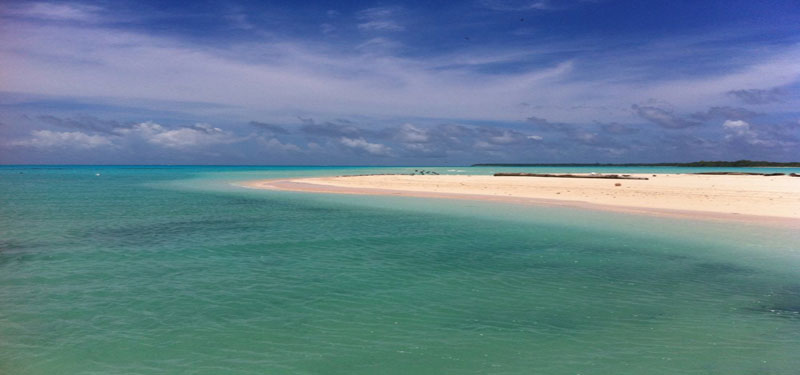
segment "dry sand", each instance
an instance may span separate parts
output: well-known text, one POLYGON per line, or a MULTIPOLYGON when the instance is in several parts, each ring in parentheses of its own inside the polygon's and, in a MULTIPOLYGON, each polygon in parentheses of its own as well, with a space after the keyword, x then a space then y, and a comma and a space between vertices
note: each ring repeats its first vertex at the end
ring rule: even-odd
POLYGON ((389 175, 353 176, 251 181, 241 185, 254 188, 348 194, 372 194, 447 198, 478 199, 513 202, 566 205, 620 211, 665 214, 676 216, 732 218, 762 221, 780 221, 800 225, 800 178, 785 176, 759 176, 663 174, 655 176, 641 174, 633 177, 648 177, 650 180, 629 180, 529 177, 510 177, 454 175, 389 175))

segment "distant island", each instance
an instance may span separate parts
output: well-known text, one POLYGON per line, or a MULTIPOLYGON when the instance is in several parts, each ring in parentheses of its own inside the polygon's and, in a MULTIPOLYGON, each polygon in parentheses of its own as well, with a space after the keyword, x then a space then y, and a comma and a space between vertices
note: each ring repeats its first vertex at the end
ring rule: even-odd
POLYGON ((487 163, 473 164, 472 167, 481 167, 485 166, 498 167, 548 167, 552 166, 569 167, 596 166, 600 167, 611 166, 621 166, 626 167, 639 166, 690 167, 800 167, 800 162, 777 162, 761 161, 740 160, 736 161, 701 161, 686 163, 624 163, 620 164, 608 163, 487 163))

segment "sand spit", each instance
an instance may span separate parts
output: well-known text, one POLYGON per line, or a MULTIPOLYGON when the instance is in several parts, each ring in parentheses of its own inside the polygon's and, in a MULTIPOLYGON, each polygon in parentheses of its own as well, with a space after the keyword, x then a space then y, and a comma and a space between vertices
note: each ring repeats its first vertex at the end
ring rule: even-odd
POLYGON ((662 214, 680 216, 787 222, 800 225, 800 179, 786 176, 665 174, 632 174, 631 177, 648 179, 613 180, 586 178, 555 178, 524 176, 444 175, 386 175, 352 176, 250 181, 240 185, 253 188, 346 194, 373 194, 440 198, 473 199, 526 203, 566 205, 619 211, 662 214))

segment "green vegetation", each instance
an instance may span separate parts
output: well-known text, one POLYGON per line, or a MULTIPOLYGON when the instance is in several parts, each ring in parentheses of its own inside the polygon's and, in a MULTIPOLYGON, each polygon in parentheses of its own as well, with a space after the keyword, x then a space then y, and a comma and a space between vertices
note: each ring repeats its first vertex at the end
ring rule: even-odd
POLYGON ((654 166, 677 167, 800 167, 800 162, 777 162, 761 161, 740 160, 736 161, 702 161, 687 163, 629 163, 619 164, 583 163, 550 164, 524 163, 498 163, 474 164, 471 166, 493 166, 522 167, 563 166, 654 166))

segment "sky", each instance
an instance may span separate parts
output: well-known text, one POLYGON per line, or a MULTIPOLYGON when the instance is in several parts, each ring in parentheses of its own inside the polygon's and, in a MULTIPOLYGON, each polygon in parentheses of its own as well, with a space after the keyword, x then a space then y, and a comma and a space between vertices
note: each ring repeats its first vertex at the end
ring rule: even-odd
POLYGON ((260 165, 464 165, 475 163, 614 163, 740 160, 800 161, 800 3, 796 0, 657 1, 653 0, 304 1, 91 1, 37 2, 0 0, 0 164, 229 164, 260 165))

